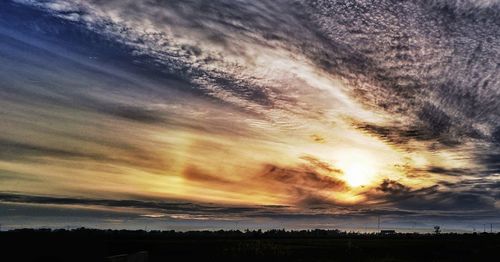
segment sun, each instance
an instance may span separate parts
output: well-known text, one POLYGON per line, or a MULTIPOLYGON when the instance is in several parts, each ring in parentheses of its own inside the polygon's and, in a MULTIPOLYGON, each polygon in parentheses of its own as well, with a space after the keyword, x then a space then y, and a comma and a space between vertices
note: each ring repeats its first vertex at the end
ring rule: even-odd
POLYGON ((352 187, 356 187, 366 185, 370 183, 372 181, 370 181, 373 176, 374 171, 368 167, 361 164, 353 164, 343 168, 344 175, 344 179, 347 183, 349 185, 352 187))
POLYGON ((343 171, 343 179, 349 186, 354 187, 365 186, 371 184, 377 172, 377 166, 374 159, 371 155, 361 152, 355 151, 357 152, 350 152, 339 157, 338 167, 343 171))

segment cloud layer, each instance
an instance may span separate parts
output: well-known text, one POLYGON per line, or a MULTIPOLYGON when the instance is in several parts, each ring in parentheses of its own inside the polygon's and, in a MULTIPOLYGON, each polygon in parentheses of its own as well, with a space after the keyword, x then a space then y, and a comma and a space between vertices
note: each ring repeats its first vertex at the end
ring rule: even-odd
POLYGON ((455 215, 465 220, 494 219, 499 207, 500 111, 500 33, 500 2, 483 0, 412 1, 368 0, 325 1, 280 0, 276 1, 153 1, 14 0, 2 2, 0 14, 0 174, 2 201, 10 203, 92 206, 154 210, 176 216, 200 214, 207 218, 236 218, 312 216, 326 220, 338 217, 370 217, 384 211, 395 217, 415 216, 445 220, 455 215), (213 208, 189 204, 189 209, 173 210, 168 203, 156 204, 142 201, 149 198, 215 204, 213 208), (227 205, 251 207, 243 212, 232 212, 227 205))

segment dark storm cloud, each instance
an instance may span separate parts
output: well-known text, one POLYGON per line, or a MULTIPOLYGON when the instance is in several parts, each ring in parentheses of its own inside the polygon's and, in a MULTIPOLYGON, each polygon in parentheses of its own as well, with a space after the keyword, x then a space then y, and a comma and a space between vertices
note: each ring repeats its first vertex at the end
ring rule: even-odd
POLYGON ((486 174, 499 174, 500 172, 500 147, 494 147, 488 152, 482 152, 477 154, 477 156, 479 164, 481 164, 485 167, 483 172, 486 174))
POLYGON ((396 194, 402 194, 406 193, 410 191, 410 188, 396 181, 386 179, 376 189, 385 193, 396 194))
MULTIPOLYGON (((206 204, 199 204, 187 202, 171 201, 159 200, 155 201, 139 200, 121 200, 99 199, 77 198, 55 197, 15 194, 9 193, 0 193, 0 202, 7 204, 36 204, 43 205, 68 206, 77 209, 87 206, 101 206, 117 208, 128 208, 125 210, 109 210, 111 216, 113 212, 127 212, 131 218, 134 216, 134 212, 140 213, 155 212, 165 215, 169 215, 184 214, 203 217, 211 217, 215 219, 222 218, 240 218, 238 219, 259 218, 292 219, 321 219, 363 216, 371 215, 395 215, 410 214, 413 212, 407 211, 380 209, 355 209, 344 207, 337 207, 333 209, 316 209, 298 211, 286 206, 237 206, 206 204), (338 211, 344 211, 339 214, 338 211)), ((47 216, 54 215, 53 211, 48 211, 47 216)), ((65 212, 62 208, 58 212, 65 212)), ((101 210, 96 212, 103 213, 101 210)))
POLYGON ((99 199, 73 198, 54 197, 26 195, 18 194, 0 193, 0 199, 4 202, 20 203, 43 204, 93 206, 101 206, 126 208, 149 209, 174 214, 181 212, 191 214, 231 214, 229 215, 241 214, 247 212, 253 212, 261 209, 258 207, 219 206, 213 205, 202 205, 186 202, 147 201, 137 200, 121 200, 99 199))
POLYGON ((383 181, 376 190, 383 192, 383 195, 373 196, 370 199, 378 199, 400 210, 406 210, 416 212, 422 211, 443 212, 466 212, 472 210, 480 210, 490 212, 497 212, 495 205, 496 194, 498 190, 495 187, 496 183, 486 183, 479 187, 474 187, 481 183, 478 181, 463 181, 455 183, 444 182, 440 183, 444 188, 437 185, 430 187, 415 190, 396 181, 386 179, 383 181))
POLYGON ((464 211, 477 210, 486 210, 495 211, 495 199, 484 194, 480 194, 465 192, 442 192, 426 197, 421 196, 409 198, 403 201, 400 201, 397 205, 402 208, 417 210, 437 210, 444 211, 448 210, 452 211, 460 210, 464 211))
POLYGON ((425 171, 432 173, 444 175, 451 176, 459 177, 469 175, 478 175, 475 170, 466 169, 454 168, 446 168, 435 166, 431 166, 425 171))
POLYGON ((116 208, 127 208, 128 212, 134 212, 129 209, 134 209, 139 213, 155 212, 165 215, 175 215, 180 214, 217 219, 228 218, 291 218, 322 218, 336 216, 333 214, 323 214, 312 212, 297 213, 296 211, 291 210, 286 206, 239 206, 207 204, 199 204, 187 202, 171 201, 160 200, 156 201, 138 200, 121 200, 99 199, 76 198, 54 197, 27 195, 6 193, 0 193, 0 202, 9 203, 28 204, 51 205, 60 205, 71 206, 78 208, 89 206, 100 206, 116 208))
POLYGON ((497 126, 492 134, 492 141, 498 145, 500 145, 500 126, 497 126))
MULTIPOLYGON (((487 201, 478 206, 478 202, 484 201, 473 195, 462 195, 454 197, 444 196, 441 202, 427 209, 417 208, 412 208, 413 201, 423 200, 409 200, 404 207, 351 207, 329 206, 322 203, 322 208, 315 208, 298 210, 285 206, 236 206, 207 204, 162 200, 119 200, 39 196, 8 193, 0 193, 0 202, 6 208, 6 212, 1 214, 5 219, 15 219, 20 215, 30 216, 34 220, 37 216, 47 218, 60 216, 119 219, 131 220, 126 223, 134 223, 133 219, 145 216, 149 218, 148 223, 152 223, 151 219, 163 221, 174 220, 184 220, 193 222, 201 219, 203 225, 208 226, 211 221, 249 221, 253 219, 269 219, 282 222, 287 221, 294 223, 301 221, 318 221, 329 222, 371 218, 378 216, 383 216, 384 220, 397 220, 422 221, 429 220, 439 222, 450 220, 457 221, 470 221, 488 219, 493 219, 499 215, 498 211, 490 208, 487 201), (466 208, 453 210, 448 209, 442 210, 443 202, 465 201, 466 208), (100 209, 94 210, 84 207, 104 207, 113 208, 106 211, 100 209), (26 206, 26 204, 36 204, 35 208, 26 206), (470 214, 470 210, 474 210, 474 214, 470 214), (183 217, 176 217, 180 213, 183 217)), ((216 227, 233 227, 232 222, 226 222, 229 224, 220 225, 216 227)), ((49 223, 45 221, 32 220, 41 223, 49 223)), ((102 225, 106 226, 106 221, 101 221, 102 225)), ((263 224, 259 224, 257 228, 262 228, 263 224)), ((185 225, 192 229, 193 225, 185 225)), ((283 227, 279 223, 276 227, 283 227)))

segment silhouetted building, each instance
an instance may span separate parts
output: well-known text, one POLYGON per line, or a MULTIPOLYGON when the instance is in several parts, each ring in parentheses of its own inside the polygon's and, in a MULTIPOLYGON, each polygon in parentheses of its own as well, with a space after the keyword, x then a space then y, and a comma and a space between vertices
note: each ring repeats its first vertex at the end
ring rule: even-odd
POLYGON ((396 231, 394 230, 382 230, 381 229, 380 234, 385 235, 391 235, 396 234, 396 231))

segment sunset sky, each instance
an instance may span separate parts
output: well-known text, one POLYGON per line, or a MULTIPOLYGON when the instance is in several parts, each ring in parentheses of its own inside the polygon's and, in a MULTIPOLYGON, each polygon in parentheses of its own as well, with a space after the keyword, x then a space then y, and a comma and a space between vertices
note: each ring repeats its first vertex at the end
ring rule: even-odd
POLYGON ((3 228, 36 227, 69 227, 177 229, 312 228, 375 228, 379 215, 386 227, 431 229, 434 224, 450 230, 482 230, 484 223, 500 227, 500 0, 421 0, 403 1, 381 0, 76 0, 5 0, 0 2, 0 223, 3 228))

